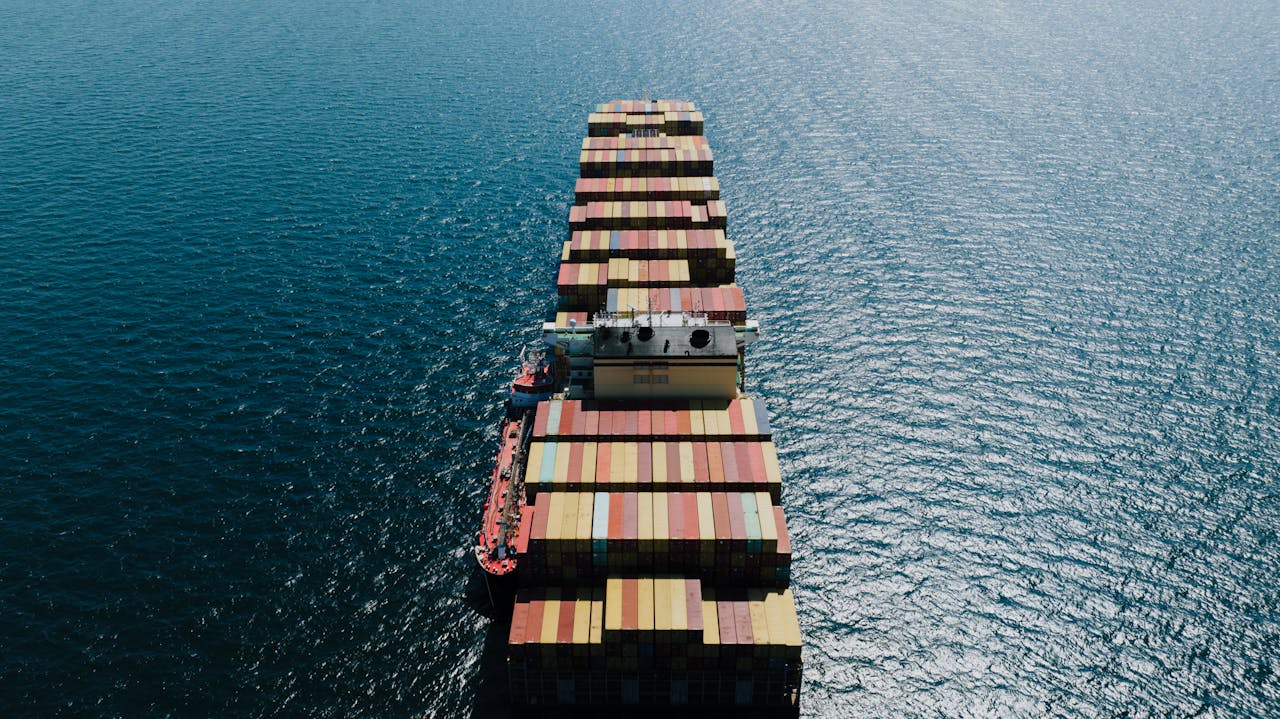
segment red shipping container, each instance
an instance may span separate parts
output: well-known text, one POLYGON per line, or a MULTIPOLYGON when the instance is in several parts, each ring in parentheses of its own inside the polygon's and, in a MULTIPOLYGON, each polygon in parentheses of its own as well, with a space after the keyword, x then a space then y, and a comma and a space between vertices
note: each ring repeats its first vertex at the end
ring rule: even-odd
POLYGON ((624 529, 624 503, 621 499, 621 495, 615 494, 610 496, 609 507, 609 516, 607 537, 612 542, 622 538, 624 529))
POLYGON ((597 417, 597 437, 604 439, 609 437, 613 434, 612 427, 612 413, 598 409, 592 413, 597 417))
POLYGON ((569 450, 570 450, 568 467, 568 483, 574 485, 580 484, 584 447, 582 443, 575 441, 570 445, 569 450))
POLYGON ((786 526, 784 513, 782 507, 776 505, 772 508, 775 514, 775 524, 778 536, 777 553, 780 555, 791 555, 791 547, 789 539, 789 533, 786 526))
POLYGON ((638 432, 638 413, 634 411, 623 411, 624 416, 625 426, 624 432, 626 437, 635 437, 638 432))
POLYGON ((638 494, 633 491, 629 491, 622 494, 624 511, 623 518, 623 531, 622 538, 628 541, 628 548, 638 540, 638 494))
POLYGON ((768 484, 768 478, 765 466, 765 462, 762 443, 758 442, 746 443, 750 462, 750 467, 751 481, 762 486, 768 484))
POLYGON ((637 436, 647 437, 651 435, 651 414, 649 410, 638 409, 631 413, 636 417, 637 425, 637 436))
POLYGON ((637 461, 638 467, 637 478, 641 491, 652 491, 652 444, 649 442, 642 442, 638 444, 638 456, 637 461))
POLYGON ((728 542, 731 538, 731 527, 728 512, 728 500, 725 492, 712 492, 712 502, 714 526, 717 542, 728 542))
POLYGON ((526 622, 525 640, 527 644, 535 644, 540 642, 544 612, 544 603, 538 594, 539 598, 535 599, 531 599, 528 603, 528 614, 526 622))
POLYGON ((717 615, 721 645, 734 645, 738 643, 736 627, 737 627, 736 616, 729 601, 717 601, 717 615))
POLYGON ((524 643, 527 629, 527 624, 529 612, 529 606, 527 602, 521 601, 517 601, 514 606, 513 610, 511 627, 509 635, 509 645, 519 645, 524 643))
POLYGON ((626 631, 638 631, 639 580, 635 578, 623 578, 622 583, 622 613, 621 630, 626 631))
POLYGON ((751 468, 751 452, 750 443, 744 442, 734 442, 733 447, 737 463, 739 467, 747 468, 751 468))
POLYGON ((700 539, 697 499, 697 494, 692 492, 681 493, 682 500, 684 505, 684 528, 685 538, 689 543, 688 547, 689 551, 693 551, 696 543, 700 539))
MULTIPOLYGON (((700 485, 706 485, 709 480, 707 450, 707 444, 704 442, 692 442, 692 450, 694 469, 694 481, 700 485)), ((705 486, 699 486, 698 490, 705 490, 705 486)))
POLYGON ((607 491, 612 480, 610 473, 612 444, 604 443, 598 443, 597 447, 595 479, 598 486, 601 491, 607 491))
POLYGON ((741 549, 745 548, 746 533, 745 520, 740 494, 736 493, 726 494, 726 500, 732 540, 735 548, 741 549))
POLYGON ((745 428, 744 419, 742 413, 742 405, 739 399, 734 399, 729 401, 728 411, 730 430, 734 436, 741 436, 745 434, 745 428))
POLYGON ((559 609, 558 624, 556 635, 556 641, 560 644, 571 644, 573 640, 574 613, 576 604, 569 596, 565 601, 561 601, 559 609))
POLYGON ((709 442, 704 444, 707 459, 708 469, 708 481, 713 485, 721 485, 726 480, 724 465, 722 461, 720 443, 716 442, 709 442))
POLYGON ((691 417, 690 412, 686 409, 677 410, 677 436, 681 438, 687 438, 691 433, 691 417))
POLYGON ((550 406, 548 402, 541 402, 536 406, 533 433, 533 437, 546 437, 547 421, 550 406))
POLYGON ((687 578, 685 582, 686 625, 690 632, 699 632, 703 630, 703 622, 701 582, 697 579, 687 578))
POLYGON ((549 492, 543 492, 538 495, 535 501, 535 507, 530 537, 540 540, 545 539, 551 496, 549 492))
MULTIPOLYGON (((599 421, 600 417, 598 412, 592 411, 588 411, 584 408, 583 414, 586 418, 584 430, 583 434, 585 439, 593 439, 599 435, 599 421)), ((586 320, 579 322, 580 325, 585 323, 586 320)))
POLYGON ((667 480, 670 485, 678 486, 685 478, 681 478, 681 466, 679 454, 679 445, 673 441, 665 443, 666 455, 667 480))
POLYGON ((572 436, 573 417, 577 408, 575 401, 566 400, 562 402, 557 434, 563 436, 572 436))
POLYGON ((714 443, 722 462, 722 477, 725 482, 742 482, 741 471, 738 466, 736 456, 730 443, 714 443))
POLYGON ((737 643, 741 645, 749 645, 754 643, 748 602, 744 601, 733 601, 731 603, 735 620, 735 628, 737 643))

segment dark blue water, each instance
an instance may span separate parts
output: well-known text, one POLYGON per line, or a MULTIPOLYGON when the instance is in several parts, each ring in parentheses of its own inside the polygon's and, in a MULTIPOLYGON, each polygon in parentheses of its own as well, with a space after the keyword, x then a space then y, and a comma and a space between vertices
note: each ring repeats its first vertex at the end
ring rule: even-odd
POLYGON ((780 442, 806 646, 806 717, 1280 717, 1280 7, 1273 3, 1034 2, 666 3, 171 2, 10 0, 0 6, 0 708, 3 716, 482 716, 477 690, 488 621, 467 603, 465 543, 476 521, 504 380, 548 308, 586 114, 594 102, 641 94, 694 100, 706 111, 749 302, 768 338, 749 352, 750 387, 769 400, 780 442))

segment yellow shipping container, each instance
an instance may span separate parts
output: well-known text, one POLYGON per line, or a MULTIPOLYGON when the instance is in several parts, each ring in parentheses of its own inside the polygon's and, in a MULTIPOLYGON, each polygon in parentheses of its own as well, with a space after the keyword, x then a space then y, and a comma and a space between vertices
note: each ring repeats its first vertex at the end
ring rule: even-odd
POLYGON ((764 600, 765 612, 770 631, 770 636, 774 645, 785 645, 786 639, 785 603, 781 592, 769 591, 764 593, 764 600))
POLYGON ((594 491, 596 487, 595 477, 596 478, 597 442, 588 442, 583 445, 583 457, 579 480, 581 486, 584 491, 594 491))
POLYGON ((679 442, 680 466, 681 475, 680 482, 695 483, 695 477, 692 442, 679 442))
POLYGON ((724 436, 733 436, 733 431, 730 419, 730 413, 727 404, 720 404, 715 411, 717 419, 717 424, 720 430, 720 434, 724 436))
POLYGON ((769 492, 761 492, 755 494, 761 529, 761 536, 765 551, 776 551, 778 536, 774 517, 773 506, 769 492))
POLYGON ((689 412, 690 416, 691 434, 694 437, 704 437, 706 433, 703 413, 701 407, 702 401, 691 401, 689 412))
POLYGON ((651 443, 651 473, 654 486, 662 486, 666 484, 667 480, 667 464, 666 459, 667 443, 659 441, 651 443))
POLYGON ((556 640, 560 607, 559 589, 549 589, 548 598, 544 603, 540 640, 541 644, 554 644, 556 640))
POLYGON ((608 267, 608 279, 610 284, 613 285, 622 281, 626 278, 628 267, 628 261, 624 258, 615 258, 609 258, 608 267))
POLYGON ((551 495, 548 510, 548 519, 544 537, 547 541, 553 541, 559 538, 561 518, 563 514, 564 496, 562 492, 555 492, 551 495))
POLYGON ((780 642, 798 652, 801 646, 802 642, 794 598, 790 589, 785 589, 782 594, 782 631, 785 642, 780 642))
POLYGON ((760 590, 748 590, 748 609, 750 617, 754 645, 766 645, 771 644, 769 627, 766 616, 764 598, 764 593, 760 590))
POLYGON ((640 542, 648 542, 653 540, 653 494, 649 492, 640 492, 638 495, 638 537, 640 542))
POLYGON ((622 578, 611 577, 606 580, 604 607, 604 631, 620 631, 622 614, 622 578))
POLYGON ((709 591, 704 591, 702 603, 703 637, 703 644, 712 647, 720 645, 719 626, 717 608, 713 593, 709 591))
POLYGON ((780 485, 781 481, 778 461, 775 447, 772 442, 764 442, 762 448, 766 476, 769 484, 774 485, 780 485))
MULTIPOLYGON (((604 590, 598 587, 593 590, 593 600, 591 604, 590 634, 589 639, 591 644, 599 644, 601 641, 602 630, 604 621, 604 590)), ((618 621, 620 626, 620 614, 619 612, 618 621)))
MULTIPOLYGON (((563 503, 563 513, 560 524, 560 533, 559 538, 563 541, 571 541, 576 539, 577 529, 577 518, 580 500, 580 495, 576 493, 566 493, 563 503)), ((565 551, 572 551, 574 547, 565 547, 565 551)))
POLYGON ((714 408, 710 406, 715 402, 699 402, 698 405, 700 409, 703 421, 705 433, 708 437, 722 435, 719 425, 719 418, 714 408))
MULTIPOLYGON (((700 539, 703 549, 709 549, 714 547, 716 538, 714 528, 714 516, 711 492, 699 492, 695 495, 697 499, 700 539)), ((733 497, 737 495, 729 495, 733 497)))
POLYGON ((671 629, 679 631, 688 631, 687 606, 686 602, 685 583, 683 579, 671 579, 670 599, 671 629))
POLYGON ((741 410, 744 422, 744 433, 749 436, 760 434, 756 420, 754 400, 748 399, 741 399, 741 410))
POLYGON ((627 442, 623 444, 625 460, 626 480, 627 487, 633 491, 638 485, 638 442, 627 442))
POLYGON ((558 487, 562 487, 567 481, 570 455, 568 443, 561 443, 556 449, 554 466, 553 481, 558 487))
POLYGON ((652 577, 643 577, 638 579, 639 589, 638 594, 638 628, 642 631, 652 631, 654 627, 654 590, 652 577))
POLYGON ((535 487, 546 489, 537 484, 543 457, 545 443, 541 442, 532 442, 529 449, 526 477, 526 481, 532 481, 535 487))
POLYGON ((672 627, 671 600, 670 596, 673 580, 666 578, 657 578, 653 580, 654 602, 654 629, 658 631, 670 631, 672 627))
POLYGON ((579 503, 577 517, 576 538, 578 542, 578 552, 590 551, 590 546, 594 507, 594 494, 589 492, 579 493, 579 503))
POLYGON ((591 619, 591 603, 589 599, 579 598, 575 602, 572 642, 576 645, 585 645, 590 641, 591 619))
POLYGON ((610 455, 610 482, 616 490, 620 484, 625 486, 626 478, 626 458, 625 451, 620 443, 615 443, 612 448, 610 455))
POLYGON ((670 536, 669 521, 669 506, 667 493, 653 493, 653 529, 655 540, 655 551, 660 552, 669 551, 668 542, 670 536))

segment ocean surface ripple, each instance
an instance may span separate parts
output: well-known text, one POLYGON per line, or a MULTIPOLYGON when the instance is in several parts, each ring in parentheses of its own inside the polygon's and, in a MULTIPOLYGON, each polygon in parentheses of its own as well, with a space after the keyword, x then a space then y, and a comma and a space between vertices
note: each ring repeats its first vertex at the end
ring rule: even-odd
POLYGON ((641 94, 691 99, 705 109, 749 303, 767 336, 748 353, 749 388, 770 404, 781 453, 806 649, 804 717, 1280 717, 1280 708, 1280 11, 1274 3, 1030 2, 703 3, 173 2, 12 1, 0 13, 0 450, 0 716, 492 716, 494 685, 478 679, 495 635, 469 599, 466 551, 495 447, 499 404, 517 352, 549 309, 585 115, 595 102, 641 94))

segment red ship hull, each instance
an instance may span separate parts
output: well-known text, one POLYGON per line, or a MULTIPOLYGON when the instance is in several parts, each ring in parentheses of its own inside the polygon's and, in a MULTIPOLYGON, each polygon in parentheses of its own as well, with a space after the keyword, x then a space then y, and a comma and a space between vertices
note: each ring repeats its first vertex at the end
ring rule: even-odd
POLYGON ((520 516, 524 503, 522 483, 516 481, 519 474, 518 461, 522 435, 523 419, 508 419, 503 421, 501 428, 501 442, 484 508, 482 524, 475 547, 475 554, 480 567, 488 575, 496 577, 510 576, 514 574, 517 564, 516 542, 520 516))

